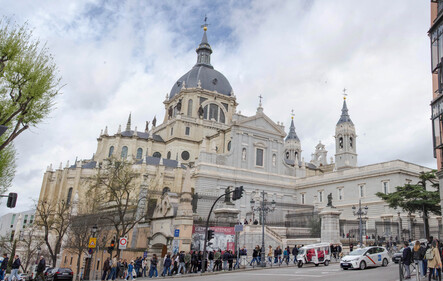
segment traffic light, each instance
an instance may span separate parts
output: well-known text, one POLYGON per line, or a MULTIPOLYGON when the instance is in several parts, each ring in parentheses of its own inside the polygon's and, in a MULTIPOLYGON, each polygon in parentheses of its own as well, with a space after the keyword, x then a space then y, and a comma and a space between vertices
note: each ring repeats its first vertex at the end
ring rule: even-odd
POLYGON ((208 230, 207 235, 208 239, 206 240, 208 241, 212 240, 214 237, 214 230, 208 230))
POLYGON ((17 196, 18 196, 17 193, 9 193, 7 201, 7 207, 12 208, 14 208, 16 206, 17 196))
POLYGON ((243 190, 243 186, 239 186, 241 187, 236 187, 233 193, 232 200, 234 201, 240 199, 242 197, 244 189, 243 190))
POLYGON ((113 240, 115 239, 111 240, 110 246, 111 250, 114 250, 115 246, 115 240, 113 240))

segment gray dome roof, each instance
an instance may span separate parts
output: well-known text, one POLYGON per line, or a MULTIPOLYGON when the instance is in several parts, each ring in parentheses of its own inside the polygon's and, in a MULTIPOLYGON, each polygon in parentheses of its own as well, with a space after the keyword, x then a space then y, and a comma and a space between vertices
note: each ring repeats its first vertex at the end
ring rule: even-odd
POLYGON ((216 91, 221 94, 231 96, 232 88, 229 82, 225 76, 221 73, 216 70, 205 65, 196 65, 188 72, 180 78, 177 81, 173 86, 170 92, 169 98, 171 98, 179 92, 183 86, 183 81, 186 88, 195 88, 198 86, 198 82, 200 81, 202 90, 203 89, 211 91, 216 91))
POLYGON ((229 82, 223 74, 214 69, 210 62, 210 57, 212 53, 212 50, 208 42, 206 32, 206 28, 204 28, 204 32, 201 43, 196 50, 197 54, 197 64, 188 72, 179 79, 177 81, 173 86, 170 93, 169 98, 173 98, 181 89, 185 82, 185 88, 195 88, 199 86, 203 89, 211 91, 216 91, 221 94, 231 96, 232 88, 229 82))

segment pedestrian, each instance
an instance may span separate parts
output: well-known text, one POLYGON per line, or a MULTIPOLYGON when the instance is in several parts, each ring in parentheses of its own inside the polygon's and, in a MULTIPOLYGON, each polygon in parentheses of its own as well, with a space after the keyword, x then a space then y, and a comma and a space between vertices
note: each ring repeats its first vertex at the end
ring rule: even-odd
POLYGON ((180 275, 182 270, 183 270, 183 274, 187 273, 186 272, 186 268, 185 257, 184 251, 181 251, 179 254, 179 267, 177 271, 177 274, 180 275))
POLYGON ((13 263, 11 269, 11 274, 9 278, 11 281, 14 276, 16 279, 16 280, 20 281, 22 280, 18 274, 18 271, 21 265, 21 262, 18 255, 15 255, 13 263))
POLYGON ((192 255, 191 251, 187 253, 186 252, 185 258, 184 256, 186 270, 185 271, 184 273, 190 273, 191 271, 192 266, 191 259, 192 255))
POLYGON ((247 250, 245 246, 243 246, 243 247, 240 251, 241 260, 240 264, 245 267, 247 263, 247 250))
POLYGON ((223 269, 224 271, 228 270, 228 263, 229 257, 229 253, 226 249, 223 254, 223 269))
POLYGON ((134 278, 133 274, 134 266, 134 262, 132 259, 131 261, 128 265, 127 270, 127 274, 125 278, 125 281, 127 281, 130 276, 131 280, 135 279, 134 278))
POLYGON ((295 265, 297 262, 298 249, 297 245, 294 245, 294 248, 292 250, 292 254, 294 257, 294 261, 293 261, 295 265))
POLYGON ((9 259, 6 253, 4 253, 3 256, 3 260, 0 267, 0 279, 1 281, 4 280, 7 267, 9 260, 9 259))
POLYGON ((253 249, 253 253, 252 256, 253 258, 250 263, 250 266, 253 266, 254 262, 258 263, 257 264, 257 266, 259 262, 257 256, 258 258, 258 250, 259 246, 258 245, 254 248, 256 249, 253 249))
POLYGON ((201 272, 202 268, 203 256, 202 251, 199 251, 197 255, 197 266, 198 272, 201 272))
POLYGON ((209 266, 208 271, 213 271, 214 265, 214 254, 215 250, 211 251, 209 251, 208 258, 209 262, 209 266))
POLYGON ((150 261, 151 265, 150 264, 149 278, 152 278, 155 274, 155 277, 158 277, 157 265, 158 261, 156 254, 153 254, 153 256, 150 261))
POLYGON ((353 250, 353 246, 354 247, 352 243, 350 245, 350 252, 354 251, 353 250))
POLYGON ((45 260, 43 256, 40 256, 40 258, 37 266, 36 273, 36 280, 41 281, 45 280, 44 274, 43 273, 46 268, 46 264, 45 260))
MULTIPOLYGON (((164 261, 163 269, 163 273, 160 275, 164 277, 166 276, 166 273, 169 277, 171 274, 170 268, 171 264, 171 261, 170 254, 167 254, 167 255, 164 261)), ((150 277, 152 277, 151 275, 150 277)))
POLYGON ((437 275, 441 276, 441 270, 442 264, 438 248, 438 244, 436 240, 432 241, 431 247, 427 250, 425 256, 427 260, 429 271, 428 280, 431 280, 431 278, 436 279, 437 275), (439 273, 438 271, 440 271, 440 275, 439 273))
POLYGON ((422 277, 426 276, 425 275, 425 271, 424 273, 422 266, 423 266, 423 260, 425 252, 424 247, 421 247, 421 245, 419 241, 416 241, 416 242, 413 249, 413 256, 414 262, 416 265, 416 267, 422 277))
POLYGON ((117 255, 115 255, 111 261, 110 259, 110 272, 108 276, 107 280, 111 280, 109 279, 115 280, 117 277, 117 270, 118 264, 117 255))
POLYGON ((220 249, 214 253, 214 260, 215 258, 214 264, 215 262, 214 267, 214 271, 219 271, 221 267, 221 251, 220 249))
POLYGON ((284 260, 288 266, 289 262, 289 257, 290 253, 289 246, 287 246, 284 251, 283 253, 284 259, 284 260))
POLYGON ((273 250, 271 245, 269 245, 267 257, 268 258, 268 262, 271 263, 272 266, 272 260, 273 250))
POLYGON ((109 257, 104 261, 103 268, 103 272, 101 280, 103 281, 106 280, 106 276, 107 277, 110 270, 110 261, 109 257))
POLYGON ((410 266, 412 258, 412 254, 411 249, 409 246, 409 244, 406 240, 404 243, 404 248, 402 257, 402 261, 404 266, 405 272, 405 279, 410 279, 410 266))
POLYGON ((228 255, 229 253, 228 257, 229 271, 231 271, 233 266, 233 262, 234 256, 231 250, 229 252, 228 250, 228 255))
POLYGON ((146 256, 144 259, 143 257, 142 266, 143 277, 147 277, 147 270, 148 262, 146 256))

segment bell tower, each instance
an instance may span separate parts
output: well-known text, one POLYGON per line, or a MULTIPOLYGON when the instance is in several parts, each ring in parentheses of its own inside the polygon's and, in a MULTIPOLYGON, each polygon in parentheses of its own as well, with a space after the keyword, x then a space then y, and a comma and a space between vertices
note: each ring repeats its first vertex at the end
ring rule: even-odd
POLYGON ((348 113, 348 110, 346 102, 346 95, 343 102, 342 113, 338 122, 336 126, 335 135, 336 150, 335 159, 336 170, 347 169, 357 167, 356 139, 355 127, 348 113))
POLYGON ((293 160, 294 164, 298 165, 301 161, 301 151, 302 153, 300 140, 298 137, 295 131, 294 120, 294 114, 292 113, 290 129, 285 141, 284 149, 285 147, 285 153, 284 158, 288 160, 293 160))

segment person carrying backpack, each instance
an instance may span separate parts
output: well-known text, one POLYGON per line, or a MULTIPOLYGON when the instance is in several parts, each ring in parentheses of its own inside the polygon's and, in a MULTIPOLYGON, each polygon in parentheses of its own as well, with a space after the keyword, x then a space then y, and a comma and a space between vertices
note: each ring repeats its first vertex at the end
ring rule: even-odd
POLYGON ((436 240, 432 241, 432 246, 426 252, 425 257, 427 261, 429 270, 429 279, 427 280, 431 280, 431 277, 434 277, 435 280, 437 275, 440 277, 442 264, 440 256, 438 249, 438 244, 436 240))
POLYGON ((426 251, 424 247, 422 247, 419 241, 416 241, 412 252, 413 256, 414 262, 417 266, 416 267, 422 277, 426 276, 425 275, 425 273, 423 270, 423 261, 425 253, 425 251, 426 251))

